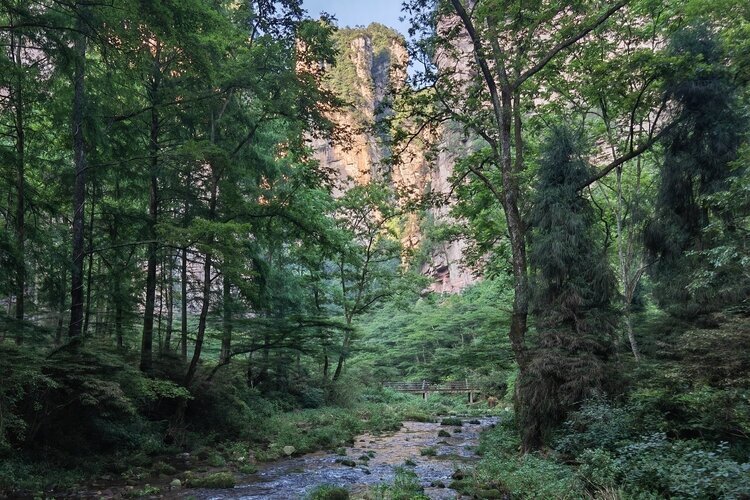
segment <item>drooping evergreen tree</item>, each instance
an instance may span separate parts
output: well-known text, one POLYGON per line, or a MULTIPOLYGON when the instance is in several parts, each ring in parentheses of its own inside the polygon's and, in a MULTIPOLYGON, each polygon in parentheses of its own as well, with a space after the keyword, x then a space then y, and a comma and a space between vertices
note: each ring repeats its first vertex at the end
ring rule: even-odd
POLYGON ((520 422, 525 449, 538 448, 552 429, 563 420, 569 410, 605 385, 605 365, 613 349, 614 311, 611 305, 616 293, 616 281, 599 238, 597 224, 591 204, 577 188, 591 175, 591 169, 581 157, 581 140, 567 127, 552 128, 541 155, 531 225, 530 261, 532 268, 532 301, 537 336, 527 371, 520 376, 518 389, 520 422))
POLYGON ((717 233, 733 232, 732 214, 713 200, 717 194, 727 190, 733 177, 741 173, 740 169, 732 170, 732 163, 737 157, 746 127, 746 120, 739 105, 739 86, 725 62, 724 51, 708 29, 703 27, 684 29, 674 34, 670 48, 671 54, 681 62, 682 68, 667 79, 665 97, 675 102, 678 107, 677 124, 662 142, 665 149, 655 216, 645 230, 645 244, 654 259, 653 274, 656 282, 655 297, 661 306, 680 316, 691 317, 707 312, 725 300, 715 295, 719 290, 700 294, 691 285, 691 269, 702 267, 700 254, 717 245, 717 233), (722 226, 718 231, 706 231, 715 222, 722 226))

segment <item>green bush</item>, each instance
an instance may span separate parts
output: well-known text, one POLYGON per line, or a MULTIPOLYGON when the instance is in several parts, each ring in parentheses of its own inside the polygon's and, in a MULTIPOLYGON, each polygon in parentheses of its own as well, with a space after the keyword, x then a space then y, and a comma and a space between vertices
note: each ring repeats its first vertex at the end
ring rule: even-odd
POLYGON ((437 454, 437 449, 434 447, 428 447, 420 449, 420 455, 423 456, 436 456, 437 454))
POLYGON ((313 387, 309 387, 301 394, 301 403, 303 408, 313 409, 322 407, 326 402, 326 391, 323 389, 313 387))
POLYGON ((585 450, 599 448, 614 450, 624 441, 631 437, 632 431, 632 414, 627 409, 613 406, 606 398, 599 396, 587 400, 578 411, 570 413, 567 420, 560 431, 556 443, 556 450, 576 456, 585 450))
POLYGON ((220 473, 215 473, 204 476, 191 476, 187 478, 187 487, 192 488, 228 489, 234 487, 235 483, 234 477, 229 472, 218 472, 220 473))
POLYGON ((496 427, 483 433, 481 437, 478 452, 482 457, 475 470, 474 475, 463 482, 468 491, 483 490, 496 490, 506 492, 513 498, 557 499, 578 498, 585 496, 585 486, 576 473, 575 468, 555 461, 554 457, 544 458, 533 454, 519 455, 518 448, 520 443, 519 434, 513 419, 508 418, 500 421, 496 427))
POLYGON ((579 463, 578 474, 590 488, 595 491, 608 489, 614 487, 617 483, 618 478, 621 477, 622 470, 612 454, 608 450, 598 449, 593 450, 587 449, 578 458, 579 463))
POLYGON ((463 424, 462 420, 459 418, 453 417, 449 417, 447 418, 443 418, 441 421, 441 425, 444 426, 462 426, 463 424))
POLYGON ((383 488, 382 496, 394 500, 428 500, 428 497, 424 493, 424 489, 419 482, 417 474, 411 470, 401 467, 397 467, 395 473, 395 477, 393 483, 383 488))
POLYGON ((350 494, 346 488, 325 484, 317 487, 308 494, 307 499, 310 500, 347 500, 350 498, 350 494))
POLYGON ((750 463, 738 463, 728 457, 728 447, 725 442, 713 450, 707 450, 702 442, 681 440, 670 441, 662 432, 643 437, 640 441, 625 446, 618 450, 619 457, 615 461, 616 466, 622 471, 622 482, 632 490, 643 490, 666 496, 697 498, 717 497, 728 498, 736 498, 750 495, 750 463))

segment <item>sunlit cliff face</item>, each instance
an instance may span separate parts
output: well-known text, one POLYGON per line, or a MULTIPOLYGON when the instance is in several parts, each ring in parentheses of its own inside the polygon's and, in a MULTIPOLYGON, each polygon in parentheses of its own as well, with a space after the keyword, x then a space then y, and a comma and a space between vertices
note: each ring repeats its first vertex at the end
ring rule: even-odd
MULTIPOLYGON (((453 171, 453 162, 460 151, 429 156, 426 144, 442 140, 429 131, 431 137, 419 137, 407 145, 405 150, 399 152, 399 161, 394 163, 384 161, 390 158, 391 152, 384 137, 373 126, 390 113, 389 101, 394 91, 406 85, 409 56, 403 37, 394 31, 381 25, 374 24, 366 28, 341 30, 337 33, 339 54, 337 65, 333 68, 328 68, 322 82, 350 104, 346 109, 330 113, 330 118, 345 132, 341 141, 312 140, 311 145, 321 166, 335 173, 334 194, 339 196, 350 187, 377 181, 388 181, 398 193, 402 204, 417 199, 427 192, 447 194, 451 188, 449 179, 453 171)), ((422 273, 435 278, 430 290, 440 292, 457 292, 476 280, 461 263, 466 245, 463 241, 433 243, 428 257, 421 267, 422 273)), ((439 222, 450 221, 448 206, 429 210, 427 214, 411 213, 405 217, 400 235, 404 250, 404 263, 425 241, 422 217, 426 215, 439 222)), ((305 70, 317 71, 317 67, 305 70)), ((450 134, 441 130, 439 134, 450 134)))

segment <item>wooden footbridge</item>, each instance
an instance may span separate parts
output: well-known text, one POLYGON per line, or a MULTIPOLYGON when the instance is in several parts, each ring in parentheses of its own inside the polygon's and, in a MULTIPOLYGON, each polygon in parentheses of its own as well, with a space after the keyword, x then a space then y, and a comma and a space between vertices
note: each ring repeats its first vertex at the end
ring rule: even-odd
POLYGON ((434 383, 424 380, 420 382, 385 382, 383 386, 399 392, 419 394, 425 399, 432 393, 463 393, 468 394, 469 402, 473 403, 476 395, 480 392, 479 388, 468 380, 460 381, 454 381, 439 383, 434 383))

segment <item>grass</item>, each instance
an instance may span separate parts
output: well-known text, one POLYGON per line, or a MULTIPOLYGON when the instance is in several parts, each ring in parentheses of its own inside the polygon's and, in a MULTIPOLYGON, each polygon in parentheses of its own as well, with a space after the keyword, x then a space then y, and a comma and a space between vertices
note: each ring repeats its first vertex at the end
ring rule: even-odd
POLYGON ((351 496, 346 488, 325 484, 317 487, 306 496, 307 500, 348 500, 351 496))
POLYGON ((485 432, 481 436, 478 452, 482 457, 473 472, 454 482, 450 487, 464 494, 480 498, 501 498, 505 495, 521 499, 544 499, 549 498, 562 499, 585 498, 587 494, 575 468, 548 457, 535 454, 519 454, 518 449, 520 444, 517 430, 513 418, 503 418, 496 427, 485 432))
POLYGON ((434 447, 425 447, 427 448, 422 448, 420 451, 420 455, 423 456, 436 456, 437 454, 437 449, 434 447))
POLYGON ((231 473, 225 472, 219 472, 206 475, 207 476, 189 476, 186 482, 186 486, 190 488, 230 489, 234 487, 235 483, 235 478, 231 473))
POLYGON ((441 420, 441 425, 444 426, 455 426, 459 427, 463 425, 463 421, 459 418, 455 417, 446 417, 441 420))

